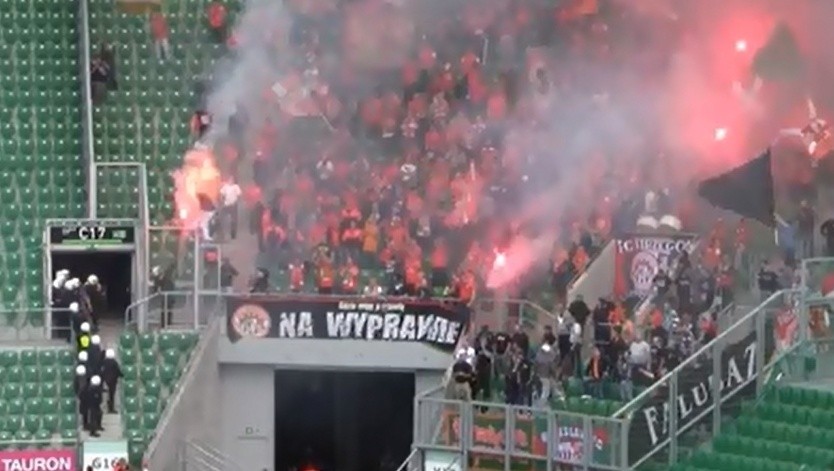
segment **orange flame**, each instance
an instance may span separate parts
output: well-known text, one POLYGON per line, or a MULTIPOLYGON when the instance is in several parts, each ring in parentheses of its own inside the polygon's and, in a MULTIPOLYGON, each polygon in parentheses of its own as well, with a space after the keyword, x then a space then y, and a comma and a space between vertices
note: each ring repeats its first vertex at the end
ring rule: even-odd
POLYGON ((201 148, 195 148, 186 152, 182 167, 172 172, 175 188, 174 197, 179 225, 188 230, 193 230, 199 226, 202 214, 201 206, 198 195, 205 195, 212 203, 217 204, 220 188, 222 184, 220 171, 217 166, 213 152, 209 149, 201 148))

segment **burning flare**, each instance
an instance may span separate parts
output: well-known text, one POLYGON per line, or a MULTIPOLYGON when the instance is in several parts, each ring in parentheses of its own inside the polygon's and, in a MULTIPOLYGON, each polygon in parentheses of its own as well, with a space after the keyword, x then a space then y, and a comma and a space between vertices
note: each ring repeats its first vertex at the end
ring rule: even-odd
POLYGON ((208 203, 217 204, 220 188, 222 184, 221 175, 216 163, 214 153, 207 147, 196 146, 185 153, 183 166, 172 173, 175 186, 174 198, 180 226, 187 230, 194 230, 200 225, 203 212, 210 209, 205 207, 208 203))

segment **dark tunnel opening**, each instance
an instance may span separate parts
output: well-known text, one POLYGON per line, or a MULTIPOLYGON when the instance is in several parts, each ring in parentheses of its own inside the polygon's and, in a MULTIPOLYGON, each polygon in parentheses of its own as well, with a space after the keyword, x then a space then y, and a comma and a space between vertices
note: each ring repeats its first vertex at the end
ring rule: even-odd
POLYGON ((394 471, 408 455, 412 441, 413 419, 413 401, 415 382, 414 373, 307 371, 277 370, 275 377, 276 404, 275 471, 314 469, 318 471, 394 471))

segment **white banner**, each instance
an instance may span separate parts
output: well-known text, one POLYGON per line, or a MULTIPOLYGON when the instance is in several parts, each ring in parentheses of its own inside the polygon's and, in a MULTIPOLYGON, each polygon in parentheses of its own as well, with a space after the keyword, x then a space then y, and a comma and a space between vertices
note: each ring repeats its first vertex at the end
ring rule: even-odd
POLYGON ((462 471, 463 469, 461 462, 461 455, 457 453, 443 451, 425 450, 423 453, 423 471, 462 471))
POLYGON ((128 446, 126 441, 115 441, 111 442, 99 441, 86 441, 83 445, 83 465, 82 469, 86 470, 89 466, 95 471, 111 471, 120 459, 128 460, 128 446))

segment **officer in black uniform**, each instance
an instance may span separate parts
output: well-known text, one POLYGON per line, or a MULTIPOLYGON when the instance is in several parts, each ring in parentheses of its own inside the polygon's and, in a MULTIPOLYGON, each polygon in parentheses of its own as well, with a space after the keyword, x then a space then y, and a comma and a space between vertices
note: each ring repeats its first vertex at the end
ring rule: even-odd
POLYGON ((95 375, 90 378, 89 385, 86 392, 87 423, 90 436, 94 437, 98 437, 100 431, 103 431, 102 424, 102 412, 101 408, 102 398, 101 376, 95 375))
POLYGON ((106 385, 108 394, 107 399, 107 412, 111 414, 115 413, 114 403, 119 379, 123 377, 123 375, 113 349, 107 349, 105 352, 105 357, 102 366, 102 372, 101 374, 106 385))

